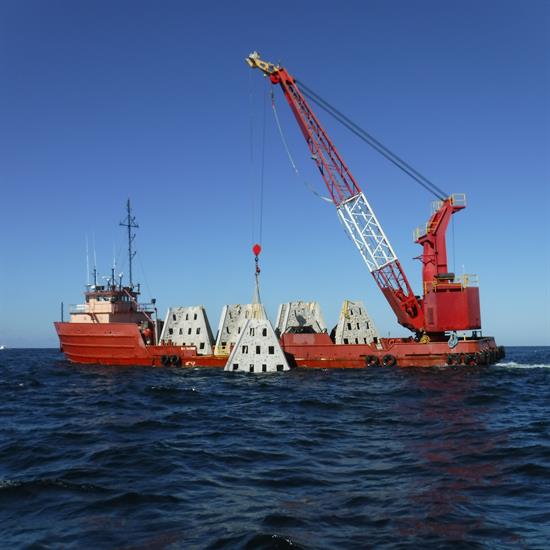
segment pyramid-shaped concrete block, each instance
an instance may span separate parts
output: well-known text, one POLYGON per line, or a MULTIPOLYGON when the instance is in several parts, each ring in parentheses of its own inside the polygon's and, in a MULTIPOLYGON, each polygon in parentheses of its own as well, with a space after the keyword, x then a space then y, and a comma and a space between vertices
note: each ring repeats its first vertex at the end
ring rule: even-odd
POLYGON ((282 304, 279 307, 277 319, 277 333, 281 334, 294 331, 307 329, 311 332, 319 333, 326 332, 327 328, 321 312, 320 306, 318 302, 313 302, 295 301, 282 304))
POLYGON ((203 306, 189 306, 187 307, 175 307, 169 308, 163 327, 160 340, 166 343, 170 342, 175 345, 180 346, 195 346, 199 355, 211 355, 213 351, 213 338, 211 329, 206 312, 203 306))
POLYGON ((290 370, 287 360, 277 338, 274 330, 268 319, 249 319, 244 326, 224 368, 224 371, 260 373, 284 371, 290 370))
POLYGON ((335 328, 334 340, 336 344, 366 344, 377 343, 379 339, 379 334, 362 301, 355 301, 345 300, 342 307, 337 326, 335 328))
POLYGON ((263 305, 258 303, 240 304, 227 305, 223 308, 220 319, 216 341, 215 352, 216 355, 229 355, 232 348, 236 343, 240 336, 246 322, 251 319, 267 318, 263 305))

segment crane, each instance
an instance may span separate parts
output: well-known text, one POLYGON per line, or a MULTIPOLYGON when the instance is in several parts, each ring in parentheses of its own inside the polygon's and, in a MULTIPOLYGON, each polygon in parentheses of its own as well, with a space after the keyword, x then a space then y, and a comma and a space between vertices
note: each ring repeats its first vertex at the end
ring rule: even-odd
POLYGON ((451 216, 466 206, 464 195, 454 195, 443 197, 434 204, 434 210, 426 226, 417 231, 415 239, 424 249, 419 259, 423 262, 423 297, 415 295, 394 250, 365 195, 309 105, 294 78, 281 66, 262 60, 258 52, 253 52, 245 60, 250 67, 259 69, 275 85, 279 85, 294 115, 315 163, 318 168, 346 232, 354 243, 378 286, 394 312, 400 324, 415 333, 420 340, 441 339, 446 332, 481 328, 479 300, 479 289, 472 284, 473 278, 456 279, 454 274, 448 272, 445 236, 451 216))

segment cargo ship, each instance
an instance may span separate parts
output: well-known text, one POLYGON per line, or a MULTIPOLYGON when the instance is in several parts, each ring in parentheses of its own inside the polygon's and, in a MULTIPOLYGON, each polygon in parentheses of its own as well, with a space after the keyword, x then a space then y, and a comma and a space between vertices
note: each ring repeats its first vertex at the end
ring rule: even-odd
MULTIPOLYGON (((479 293, 476 276, 470 275, 457 276, 449 270, 447 261, 446 232, 452 216, 466 207, 465 194, 447 194, 316 94, 289 74, 283 67, 264 61, 255 51, 245 59, 250 68, 258 69, 276 86, 280 86, 296 120, 344 228, 357 249, 400 324, 413 334, 409 337, 381 338, 370 333, 363 307, 348 308, 345 301, 336 330, 329 333, 319 320, 314 303, 289 303, 284 307, 286 318, 294 316, 296 323, 281 323, 281 314, 274 333, 290 367, 328 368, 401 367, 425 367, 451 365, 475 366, 495 363, 504 357, 505 349, 496 345, 494 338, 482 335, 479 293), (310 107, 306 96, 383 155, 436 197, 428 223, 415 230, 414 241, 422 247, 421 255, 423 292, 421 296, 414 293, 395 252, 363 192, 310 107)), ((139 286, 133 286, 131 273, 133 220, 129 200, 127 222, 130 271, 129 284, 125 286, 115 280, 114 273, 106 286, 90 285, 85 292, 85 303, 73 308, 69 322, 54 323, 61 347, 69 360, 76 363, 95 363, 113 365, 186 366, 223 367, 230 371, 229 361, 251 312, 259 312, 259 308, 224 308, 214 346, 206 315, 201 306, 168 311, 165 322, 158 321, 155 304, 139 304, 139 286)), ((254 245, 257 267, 259 245, 254 245)), ((274 118, 279 123, 273 98, 274 118)), ((242 346, 248 352, 249 344, 242 346)))
MULTIPOLYGON (((142 304, 138 302, 139 292, 134 288, 114 285, 93 287, 85 292, 85 303, 74 307, 69 322, 55 322, 61 350, 72 363, 129 366, 148 366, 225 367, 233 345, 223 349, 213 349, 214 353, 202 354, 199 345, 180 345, 170 340, 161 340, 159 336, 163 323, 156 320, 155 304, 142 304)), ((370 343, 335 343, 334 336, 325 331, 315 332, 311 325, 303 325, 299 327, 290 327, 288 332, 280 334, 280 345, 292 367, 328 368, 360 368, 380 366, 387 367, 422 367, 452 365, 474 366, 494 363, 504 357, 504 349, 496 346, 493 338, 474 335, 461 338, 451 350, 447 339, 419 343, 414 337, 402 338, 376 338, 370 343)))
MULTIPOLYGON (((60 348, 71 363, 126 366, 183 367, 211 367, 226 368, 234 347, 239 345, 238 337, 247 320, 253 316, 256 304, 227 305, 223 308, 216 337, 212 333, 206 312, 202 306, 169 308, 164 320, 159 320, 155 299, 148 303, 139 302, 140 286, 115 280, 114 269, 104 285, 98 285, 94 267, 94 284, 87 284, 83 304, 71 306, 69 320, 54 323, 60 342, 60 348)), ((449 337, 444 333, 431 338, 426 335, 397 338, 381 338, 363 303, 345 300, 336 327, 329 333, 317 302, 290 302, 279 306, 275 334, 290 367, 320 368, 421 367, 452 365, 470 366, 491 364, 504 357, 505 349, 496 345, 494 338, 481 336, 476 330, 469 336, 449 337)), ((438 292, 457 291, 448 280, 439 285, 438 292)), ((131 271, 133 253, 131 248, 135 235, 128 233, 129 265, 131 271)), ((127 206, 127 226, 134 220, 129 200, 127 206)))

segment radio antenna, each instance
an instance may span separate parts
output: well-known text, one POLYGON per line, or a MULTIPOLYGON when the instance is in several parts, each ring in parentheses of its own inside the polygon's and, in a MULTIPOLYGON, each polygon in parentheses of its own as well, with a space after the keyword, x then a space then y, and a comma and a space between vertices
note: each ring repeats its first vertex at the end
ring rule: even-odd
POLYGON ((132 244, 135 237, 135 233, 132 233, 132 229, 140 227, 135 223, 135 218, 132 214, 131 209, 130 198, 127 201, 127 216, 124 221, 120 222, 121 226, 127 227, 128 235, 128 247, 129 269, 129 287, 133 289, 132 266, 132 261, 136 253, 132 251, 132 244))

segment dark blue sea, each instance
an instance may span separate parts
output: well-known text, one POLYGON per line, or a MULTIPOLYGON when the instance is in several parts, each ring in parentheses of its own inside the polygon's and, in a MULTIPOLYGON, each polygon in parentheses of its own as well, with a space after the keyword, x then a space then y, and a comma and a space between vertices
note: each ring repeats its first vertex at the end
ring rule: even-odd
POLYGON ((550 547, 550 348, 508 348, 506 360, 496 366, 468 368, 395 369, 377 368, 353 371, 298 370, 268 375, 223 373, 220 369, 74 366, 55 350, 0 350, 0 547, 9 548, 223 549, 448 548, 546 549, 550 547))

